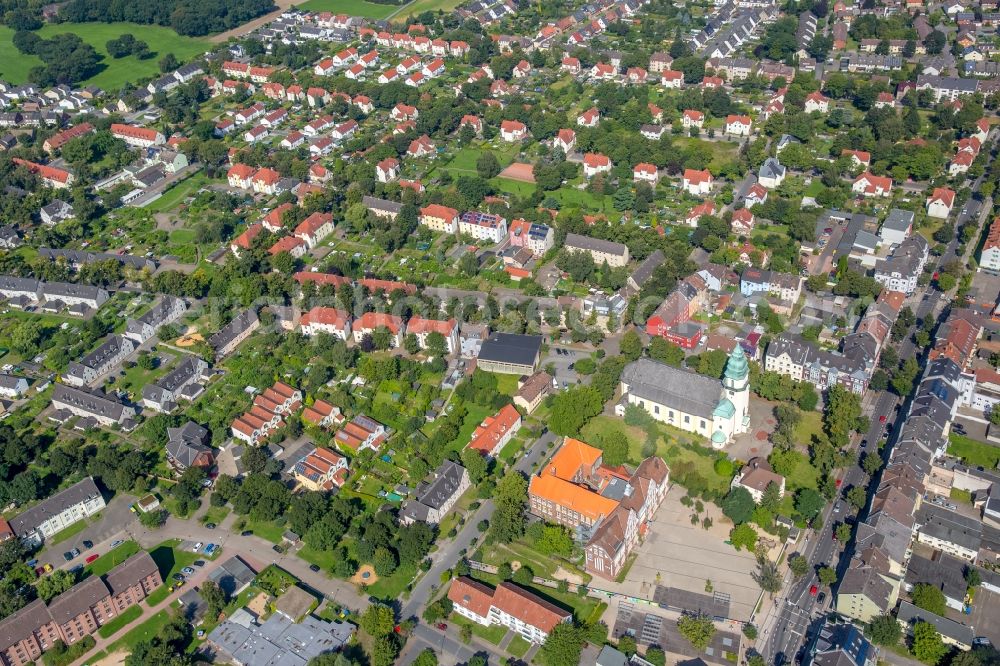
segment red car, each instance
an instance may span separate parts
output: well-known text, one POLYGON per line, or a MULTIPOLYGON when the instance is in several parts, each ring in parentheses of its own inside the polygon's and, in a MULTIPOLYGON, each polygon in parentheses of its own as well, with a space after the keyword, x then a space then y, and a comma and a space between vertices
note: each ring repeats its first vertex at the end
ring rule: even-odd
POLYGON ((816 596, 818 592, 818 586, 814 584, 810 586, 809 593, 812 596, 816 596))
POLYGON ((835 482, 835 487, 839 488, 842 484, 842 479, 836 479, 835 482))
POLYGON ((879 418, 879 422, 883 424, 886 423, 887 419, 887 416, 885 415, 881 415, 879 418))
POLYGON ((89 556, 85 559, 85 564, 89 564, 93 562, 100 557, 99 556, 98 554, 91 554, 93 555, 89 556))
POLYGON ((436 628, 442 631, 446 631, 448 627, 449 626, 445 623, 439 623, 435 624, 436 628))

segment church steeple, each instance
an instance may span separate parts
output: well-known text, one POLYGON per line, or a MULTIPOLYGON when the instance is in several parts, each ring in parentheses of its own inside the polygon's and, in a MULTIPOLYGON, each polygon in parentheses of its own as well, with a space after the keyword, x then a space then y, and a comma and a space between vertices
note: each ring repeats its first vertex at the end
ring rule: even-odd
POLYGON ((727 361, 723 382, 727 389, 734 390, 740 390, 745 386, 749 376, 749 365, 745 354, 740 344, 736 344, 727 361))

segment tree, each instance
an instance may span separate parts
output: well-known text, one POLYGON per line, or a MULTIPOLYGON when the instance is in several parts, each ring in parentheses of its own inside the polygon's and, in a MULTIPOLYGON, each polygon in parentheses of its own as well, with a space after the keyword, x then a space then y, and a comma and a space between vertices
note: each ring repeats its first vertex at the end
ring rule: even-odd
POLYGON ((837 580, 837 575, 835 570, 828 566, 819 567, 818 576, 820 583, 827 586, 832 586, 837 580))
POLYGON ((48 602, 60 594, 70 589, 76 582, 76 575, 65 570, 55 570, 50 574, 39 579, 35 586, 36 591, 38 595, 43 601, 48 602))
POLYGON ((496 176, 501 172, 501 166, 495 154, 490 151, 485 151, 478 157, 476 165, 477 172, 480 178, 487 180, 496 176))
POLYGON ((859 486, 854 486, 847 491, 846 498, 849 503, 854 509, 859 510, 866 504, 867 496, 865 489, 859 486))
POLYGON ((395 635, 391 633, 378 637, 374 642, 371 649, 371 666, 391 666, 395 663, 400 647, 395 635))
POLYGON ((608 432, 599 437, 597 441, 597 446, 601 449, 602 453, 603 462, 612 467, 616 467, 623 464, 627 461, 629 442, 625 433, 620 430, 616 429, 608 432))
POLYGON ((964 576, 965 580, 968 586, 974 588, 979 586, 982 582, 982 577, 977 568, 973 565, 968 565, 965 567, 964 576))
POLYGON ((782 578, 779 573, 777 563, 768 559, 765 552, 762 549, 757 555, 757 571, 751 573, 751 576, 761 589, 772 596, 781 589, 782 583, 782 578))
POLYGON ((551 413, 549 419, 549 426, 552 431, 559 435, 577 436, 588 420, 600 413, 603 408, 603 401, 600 394, 593 385, 590 386, 575 386, 552 397, 551 413))
POLYGON ((723 513, 733 521, 737 525, 749 521, 753 513, 755 506, 753 499, 749 492, 744 487, 736 487, 731 490, 723 500, 722 505, 723 513))
POLYGON ((918 583, 914 587, 910 594, 912 602, 918 607, 938 615, 945 615, 946 611, 946 601, 944 595, 940 589, 933 585, 925 583, 918 583))
POLYGON ((868 476, 872 476, 882 467, 882 459, 876 454, 872 452, 866 452, 862 458, 862 467, 868 476))
POLYGON ((551 631, 539 651, 537 657, 538 661, 545 666, 578 666, 585 637, 582 628, 572 623, 559 623, 551 631))
POLYGON ((650 357, 654 359, 675 367, 680 367, 685 355, 683 349, 677 345, 661 337, 657 336, 652 338, 648 349, 650 357))
POLYGON ((180 65, 176 57, 172 52, 169 52, 160 59, 158 65, 161 72, 166 73, 175 70, 180 65))
POLYGON ((996 425, 1000 425, 1000 403, 996 403, 992 408, 989 416, 991 424, 996 425))
POLYGON ((730 541, 733 547, 738 551, 745 547, 749 552, 754 552, 757 545, 757 533, 749 523, 742 523, 733 528, 730 533, 730 541))
POLYGON ((716 628, 711 618, 705 615, 685 614, 680 617, 677 623, 679 632, 699 651, 704 651, 710 643, 716 632, 716 628))
POLYGON ((468 472, 472 483, 477 484, 485 477, 488 471, 488 460, 478 450, 466 448, 461 452, 460 456, 463 465, 468 472))
POLYGON ((206 603, 207 607, 207 615, 210 620, 213 620, 219 616, 225 607, 227 602, 226 594, 219 585, 210 580, 203 582, 199 590, 199 594, 206 603))
POLYGON ((842 544, 846 544, 850 540, 851 534, 851 526, 845 523, 841 523, 836 527, 835 534, 835 539, 842 544))
POLYGON ((777 483, 771 481, 765 488, 759 505, 771 513, 775 513, 782 499, 781 490, 777 483))
POLYGON ((437 666, 439 662, 435 653, 431 648, 425 648, 417 657, 412 666, 437 666))
POLYGON ((143 512, 139 514, 139 522, 145 527, 149 529, 157 529, 163 526, 169 517, 169 512, 161 508, 143 512))
POLYGON ((936 666, 949 650, 932 624, 925 622, 918 622, 913 626, 912 652, 920 661, 929 666, 936 666))
POLYGON ((801 555, 794 555, 789 560, 789 569, 796 578, 800 578, 806 575, 809 571, 810 566, 807 558, 801 555))
POLYGON ((892 615, 886 614, 874 617, 869 624, 866 632, 871 641, 877 645, 892 646, 898 644, 901 634, 901 629, 897 620, 892 615))
POLYGON ((511 473, 506 475, 497 483, 494 495, 495 510, 491 522, 491 535, 498 541, 502 543, 509 543, 521 536, 524 532, 525 518, 525 505, 527 501, 527 481, 520 473, 511 473))
POLYGON ((376 637, 383 636, 391 633, 395 625, 395 619, 391 608, 382 604, 370 604, 359 619, 359 625, 369 636, 376 637))
POLYGON ((620 344, 620 353, 630 362, 634 361, 642 356, 643 348, 643 344, 640 335, 634 329, 630 329, 623 334, 620 344))
POLYGON ((404 336, 403 343, 404 349, 410 354, 415 354, 419 352, 421 347, 418 339, 416 335, 412 333, 408 333, 404 336))

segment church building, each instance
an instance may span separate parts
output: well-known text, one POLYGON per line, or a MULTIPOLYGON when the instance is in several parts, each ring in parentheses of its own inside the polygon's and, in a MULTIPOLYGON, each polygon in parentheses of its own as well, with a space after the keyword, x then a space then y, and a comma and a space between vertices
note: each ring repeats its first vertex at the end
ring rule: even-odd
POLYGON ((733 441, 736 435, 747 432, 749 428, 749 368, 747 359, 740 345, 736 345, 728 358, 724 375, 721 381, 650 359, 642 358, 626 366, 621 377, 622 400, 615 410, 622 416, 627 405, 637 405, 657 420, 709 439, 714 449, 721 449, 733 441))

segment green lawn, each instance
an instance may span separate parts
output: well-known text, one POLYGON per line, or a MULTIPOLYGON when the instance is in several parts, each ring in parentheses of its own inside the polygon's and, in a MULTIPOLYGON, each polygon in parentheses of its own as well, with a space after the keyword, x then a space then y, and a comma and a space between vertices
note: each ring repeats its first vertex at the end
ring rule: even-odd
POLYGON ((385 18, 399 7, 389 4, 379 4, 368 2, 364 0, 308 0, 303 3, 295 6, 299 9, 312 12, 319 12, 328 11, 335 14, 344 13, 354 16, 379 19, 385 18))
POLYGON ((507 646, 507 652, 520 659, 524 656, 531 647, 531 643, 519 636, 515 636, 507 646))
MULTIPOLYGON (((65 23, 45 25, 37 32, 42 38, 51 38, 54 34, 73 33, 92 45, 103 60, 104 69, 79 85, 94 84, 110 92, 118 91, 126 82, 159 75, 158 60, 169 51, 183 62, 207 51, 211 45, 207 40, 181 36, 169 28, 157 26, 126 23, 65 23), (127 33, 131 33, 148 44, 153 55, 143 61, 131 56, 115 60, 107 54, 106 42, 127 33)), ((37 57, 20 53, 12 43, 14 31, 7 27, 0 28, 0 78, 15 83, 24 83, 31 68, 42 64, 37 57)))
POLYGON ((51 546, 65 541, 75 536, 84 530, 89 524, 86 519, 82 519, 61 531, 46 539, 46 543, 51 546))
POLYGON ((317 550, 306 545, 299 549, 297 556, 311 564, 315 564, 325 571, 330 572, 335 564, 336 556, 336 552, 332 550, 317 550))
POLYGON ((951 432, 949 436, 949 444, 947 452, 952 455, 961 458, 963 462, 971 466, 981 466, 989 470, 995 470, 1000 460, 1000 448, 951 432))
POLYGON ((212 507, 199 519, 202 524, 213 523, 219 526, 229 513, 229 507, 212 507))
POLYGON ((85 566, 84 571, 86 575, 103 575, 126 560, 141 550, 137 542, 129 540, 114 549, 103 555, 90 564, 85 566))
POLYGON ((614 417, 600 415, 590 420, 583 428, 581 434, 582 440, 596 447, 606 436, 623 431, 629 443, 629 461, 637 464, 642 461, 641 448, 646 439, 645 433, 640 427, 626 425, 622 419, 614 417))
MULTIPOLYGON (((200 172, 176 184, 168 190, 159 198, 144 208, 154 213, 171 210, 187 197, 209 182, 208 177, 202 172, 200 172)), ((177 232, 171 232, 171 239, 173 242, 173 233, 177 232)), ((190 232, 193 238, 193 232, 190 232)))
POLYGON ((466 0, 415 0, 401 11, 397 18, 403 18, 411 16, 415 16, 421 13, 429 11, 435 12, 442 11, 447 12, 462 4, 466 0))
POLYGON ((257 522, 248 520, 242 530, 247 530, 252 531, 255 535, 260 537, 275 544, 280 544, 282 541, 282 536, 285 531, 285 527, 274 522, 257 522))
POLYGON ((118 632, 121 628, 137 619, 142 613, 142 608, 137 605, 128 608, 118 616, 109 622, 99 628, 98 632, 101 637, 107 638, 118 632))
POLYGON ((456 612, 450 616, 449 621, 459 626, 469 626, 473 634, 494 645, 499 645, 507 632, 507 628, 501 625, 492 625, 488 627, 470 621, 460 616, 456 612))
POLYGON ((157 635, 170 622, 170 616, 167 610, 161 610, 144 622, 131 630, 109 648, 109 652, 115 652, 117 649, 126 648, 132 649, 138 643, 142 641, 146 641, 157 635))
POLYGON ((387 600, 401 599, 403 592, 413 580, 417 572, 417 567, 414 565, 402 565, 392 575, 380 579, 368 588, 368 593, 380 599, 387 600))
POLYGON ((796 443, 805 447, 809 446, 812 442, 814 436, 819 437, 824 437, 822 425, 822 414, 818 412, 815 411, 811 412, 802 412, 802 418, 795 431, 796 443))

